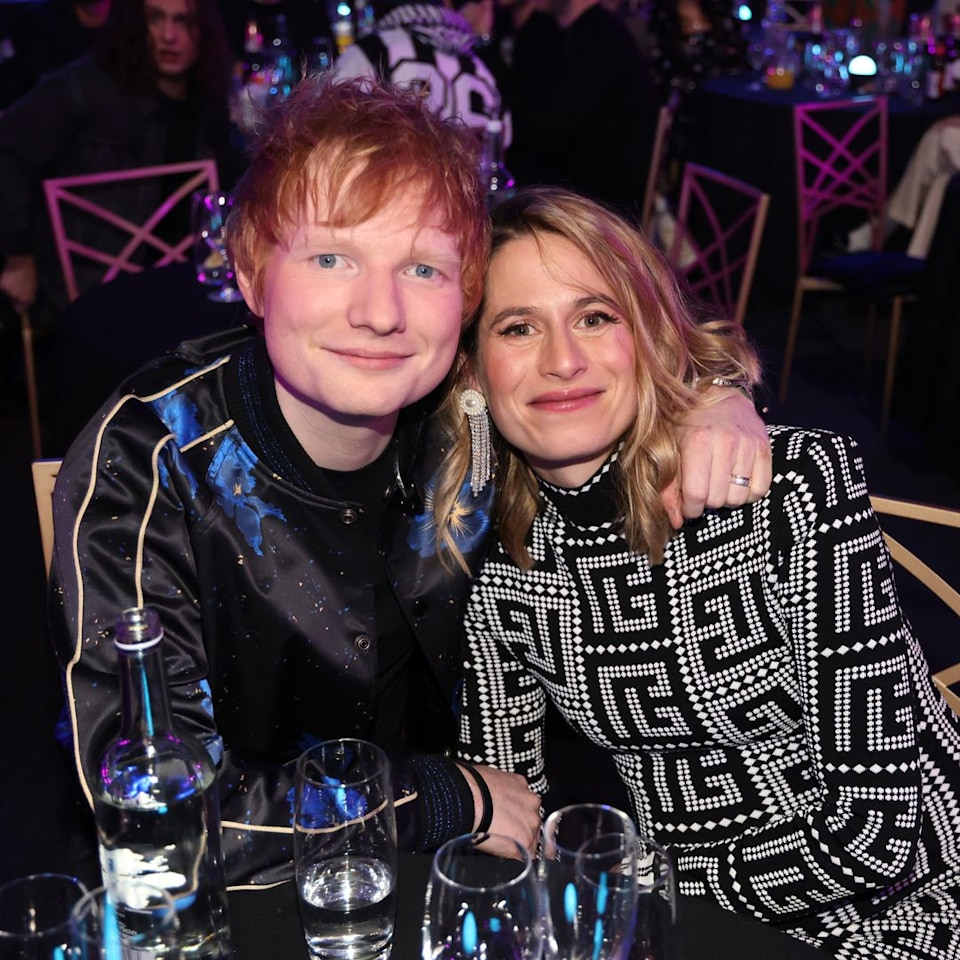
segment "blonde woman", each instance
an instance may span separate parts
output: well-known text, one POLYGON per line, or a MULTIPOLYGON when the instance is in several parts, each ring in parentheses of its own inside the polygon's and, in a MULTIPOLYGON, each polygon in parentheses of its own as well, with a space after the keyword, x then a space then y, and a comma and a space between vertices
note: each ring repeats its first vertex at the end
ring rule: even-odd
MULTIPOLYGON (((479 488, 484 397, 489 410, 497 481, 496 538, 473 589, 466 618, 468 645, 459 757, 523 774, 539 794, 549 790, 543 755, 543 723, 548 697, 578 733, 611 752, 641 831, 675 850, 682 892, 712 897, 724 907, 770 922, 838 957, 937 958, 960 957, 960 730, 936 689, 899 605, 889 560, 870 502, 855 442, 824 432, 772 426, 773 482, 768 495, 752 505, 714 511, 674 532, 657 493, 677 470, 677 424, 714 375, 751 381, 757 362, 740 329, 723 323, 695 324, 662 258, 639 233, 605 209, 561 190, 538 190, 519 195, 496 212, 492 255, 481 309, 462 342, 458 379, 444 413, 467 434, 461 404, 468 409, 473 456, 466 435, 451 460, 437 503, 469 481, 479 488)), ((449 529, 439 524, 439 542, 450 545, 449 529)))

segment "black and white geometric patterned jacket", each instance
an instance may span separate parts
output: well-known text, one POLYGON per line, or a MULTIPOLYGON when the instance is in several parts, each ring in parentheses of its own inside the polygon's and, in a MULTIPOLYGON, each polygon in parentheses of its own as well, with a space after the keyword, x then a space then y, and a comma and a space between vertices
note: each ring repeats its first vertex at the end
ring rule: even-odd
POLYGON ((524 574, 495 543, 471 595, 466 621, 468 651, 460 750, 461 757, 523 773, 539 793, 548 789, 543 759, 543 720, 547 696, 578 733, 610 751, 631 799, 639 830, 675 850, 682 893, 711 897, 725 907, 775 924, 839 957, 960 958, 960 726, 932 683, 923 655, 900 608, 888 554, 873 512, 856 443, 829 433, 772 426, 774 478, 769 496, 742 509, 713 511, 675 535, 658 567, 626 548, 614 518, 610 463, 580 491, 563 491, 541 483, 541 508, 529 537, 536 568, 524 574))
POLYGON ((334 74, 337 78, 377 77, 403 88, 415 88, 423 91, 430 106, 444 118, 461 118, 467 126, 484 130, 488 120, 500 118, 502 111, 501 97, 493 75, 473 51, 475 38, 469 23, 460 13, 424 2, 400 5, 378 21, 376 32, 359 40, 345 50, 335 63, 334 74))

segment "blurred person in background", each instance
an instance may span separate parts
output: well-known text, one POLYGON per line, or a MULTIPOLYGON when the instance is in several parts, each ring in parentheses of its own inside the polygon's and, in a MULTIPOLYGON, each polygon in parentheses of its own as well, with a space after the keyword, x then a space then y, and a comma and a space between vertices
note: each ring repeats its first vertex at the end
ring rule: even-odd
POLYGON ((559 28, 553 18, 537 8, 537 0, 497 0, 494 5, 492 29, 489 42, 480 54, 496 77, 499 88, 507 108, 512 109, 514 100, 527 101, 520 106, 521 114, 536 109, 541 84, 538 78, 550 69, 550 64, 556 62, 561 36, 559 28))
MULTIPOLYGON (((0 205, 5 212, 0 229, 0 287, 15 310, 31 308, 34 325, 41 330, 55 329, 68 300, 42 193, 43 179, 215 157, 223 184, 239 174, 240 162, 232 147, 227 105, 230 82, 229 55, 215 0, 125 0, 116 3, 92 53, 50 74, 0 116, 0 205)), ((147 190, 115 190, 99 198, 103 204, 132 217, 151 211, 160 199, 147 190)), ((80 289, 93 280, 77 270, 80 289)), ((89 241, 90 234, 76 238, 89 241)))
POLYGON ((5 107, 33 88, 42 76, 90 52, 110 12, 112 0, 43 0, 39 2, 7 4, 2 11, 5 21, 0 28, 0 34, 4 38, 0 66, 0 107, 5 107))
POLYGON ((520 185, 547 184, 560 185, 614 206, 627 216, 639 215, 656 125, 658 104, 649 67, 623 20, 596 0, 537 0, 538 8, 551 17, 559 30, 549 42, 549 55, 529 47, 513 49, 515 80, 522 77, 522 86, 511 105, 513 117, 513 140, 507 163, 520 185), (536 57, 535 70, 524 62, 527 56, 536 57))
MULTIPOLYGON (((960 171, 960 114, 941 119, 926 130, 910 157, 903 174, 887 199, 886 218, 883 224, 883 246, 889 250, 905 250, 908 256, 926 258, 937 226, 944 197, 951 178, 960 171)), ((873 224, 865 222, 848 233, 846 252, 858 252, 873 249, 873 224)))
POLYGON ((335 78, 375 77, 403 88, 421 89, 432 107, 444 118, 460 117, 468 127, 484 131, 488 120, 501 118, 502 100, 494 76, 476 52, 477 36, 470 21, 458 11, 457 1, 395 4, 377 21, 374 33, 359 38, 340 55, 333 66, 335 78))

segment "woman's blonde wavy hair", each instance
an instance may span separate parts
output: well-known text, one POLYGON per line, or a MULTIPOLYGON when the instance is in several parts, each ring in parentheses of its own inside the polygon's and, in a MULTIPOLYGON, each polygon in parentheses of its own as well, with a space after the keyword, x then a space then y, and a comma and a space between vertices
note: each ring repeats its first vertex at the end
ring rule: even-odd
MULTIPOLYGON (((599 272, 614 296, 617 307, 633 329, 638 416, 622 440, 615 476, 625 537, 632 550, 648 553, 652 562, 661 562, 666 542, 673 532, 661 499, 661 490, 676 476, 678 468, 677 423, 715 376, 758 383, 759 361, 741 326, 725 320, 698 318, 678 287, 673 271, 656 248, 636 227, 597 203, 561 189, 541 187, 523 190, 497 207, 493 218, 492 257, 517 238, 559 236, 573 244, 599 272)), ((459 391, 469 384, 476 363, 477 327, 484 311, 484 300, 464 331, 455 369, 438 414, 452 441, 433 500, 438 548, 464 565, 453 535, 458 501, 470 467, 470 440, 465 417, 458 405, 459 391)), ((535 474, 518 451, 492 430, 497 463, 494 519, 501 542, 514 562, 524 570, 533 566, 526 539, 538 508, 538 486, 535 474)))

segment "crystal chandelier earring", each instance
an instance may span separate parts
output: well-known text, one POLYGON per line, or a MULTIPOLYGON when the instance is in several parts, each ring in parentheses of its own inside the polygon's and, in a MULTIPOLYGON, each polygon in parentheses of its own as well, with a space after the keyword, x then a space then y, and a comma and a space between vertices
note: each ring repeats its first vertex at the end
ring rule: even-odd
POLYGON ((492 476, 492 464, 493 454, 490 436, 489 420, 486 401, 482 393, 469 387, 459 394, 459 405, 467 418, 471 442, 471 470, 470 485, 473 496, 477 496, 484 488, 492 476))

